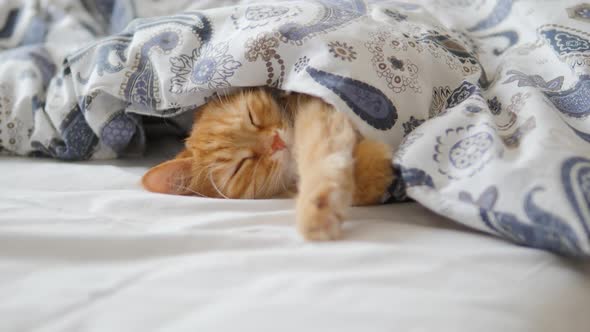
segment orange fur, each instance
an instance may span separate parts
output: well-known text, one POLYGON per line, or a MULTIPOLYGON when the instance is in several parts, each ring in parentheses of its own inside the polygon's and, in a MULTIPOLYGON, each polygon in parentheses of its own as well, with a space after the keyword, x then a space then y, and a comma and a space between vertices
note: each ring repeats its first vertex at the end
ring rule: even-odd
POLYGON ((391 166, 392 152, 390 146, 377 141, 366 139, 362 139, 355 147, 353 155, 355 162, 354 172, 355 182, 357 186, 353 198, 354 205, 370 205, 380 201, 389 186, 394 178, 391 166))
POLYGON ((218 98, 208 103, 197 111, 192 132, 186 141, 185 148, 175 159, 161 164, 149 170, 142 179, 143 186, 151 191, 173 194, 192 194, 209 197, 240 198, 264 198, 275 197, 295 188, 296 181, 298 191, 296 211, 298 229, 305 238, 315 240, 335 239, 339 236, 341 222, 350 204, 365 205, 377 203, 393 178, 390 161, 391 153, 387 145, 360 137, 346 116, 318 98, 300 94, 291 94, 275 99, 267 89, 243 89, 240 93, 218 98))

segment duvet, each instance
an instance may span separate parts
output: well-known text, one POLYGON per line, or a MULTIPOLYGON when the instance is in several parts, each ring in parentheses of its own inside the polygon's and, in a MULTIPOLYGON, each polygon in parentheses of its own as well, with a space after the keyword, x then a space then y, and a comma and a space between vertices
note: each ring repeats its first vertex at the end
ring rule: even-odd
POLYGON ((240 87, 264 85, 318 96, 347 113, 365 135, 389 143, 396 151, 392 164, 399 177, 391 186, 385 201, 397 201, 410 198, 436 212, 475 229, 496 235, 516 243, 575 257, 590 257, 590 5, 576 1, 438 0, 404 2, 383 0, 219 1, 16 1, 0 2, 0 148, 4 153, 72 160, 105 159, 141 154, 146 144, 146 119, 157 117, 177 121, 216 94, 226 94, 240 87))

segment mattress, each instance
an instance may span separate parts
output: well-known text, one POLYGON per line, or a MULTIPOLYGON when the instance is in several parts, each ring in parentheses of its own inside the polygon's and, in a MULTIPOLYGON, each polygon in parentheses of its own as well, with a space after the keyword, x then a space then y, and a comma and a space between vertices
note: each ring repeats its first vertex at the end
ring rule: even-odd
POLYGON ((587 332, 590 325, 590 264, 571 261, 543 251, 517 246, 496 238, 463 228, 413 203, 408 203, 353 209, 342 240, 328 243, 303 242, 293 226, 294 212, 292 199, 252 200, 227 200, 161 195, 143 191, 138 181, 147 168, 171 156, 178 145, 169 140, 151 146, 145 158, 67 163, 54 160, 4 157, 0 164, 0 331, 334 331, 550 331, 587 332))

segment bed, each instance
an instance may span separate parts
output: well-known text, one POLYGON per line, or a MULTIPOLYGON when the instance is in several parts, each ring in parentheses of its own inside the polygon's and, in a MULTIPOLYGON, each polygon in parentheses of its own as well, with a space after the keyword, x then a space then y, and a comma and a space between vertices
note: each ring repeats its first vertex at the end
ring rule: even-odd
POLYGON ((306 243, 296 234, 293 224, 294 211, 291 199, 237 201, 161 195, 143 191, 138 183, 145 169, 168 156, 177 143, 171 140, 151 147, 145 159, 67 163, 48 159, 4 158, 0 164, 1 183, 0 196, 0 331, 267 331, 279 329, 283 331, 551 331, 586 332, 590 323, 590 265, 518 245, 464 228, 413 203, 395 204, 393 219, 390 206, 353 209, 342 241, 327 243, 306 243))
POLYGON ((256 4, 261 1, 17 1, 0 2, 0 318, 0 331, 309 331, 589 331, 590 294, 590 32, 590 5, 576 1, 440 0, 417 1, 365 0, 306 0, 256 4), (392 164, 398 177, 383 198, 392 204, 352 209, 342 240, 320 244, 303 241, 294 229, 293 199, 227 200, 154 194, 141 189, 140 178, 149 168, 172 157, 183 146, 178 136, 190 128, 193 110, 213 96, 243 86, 261 85, 318 95, 349 115, 364 135, 391 143, 396 150, 392 164))

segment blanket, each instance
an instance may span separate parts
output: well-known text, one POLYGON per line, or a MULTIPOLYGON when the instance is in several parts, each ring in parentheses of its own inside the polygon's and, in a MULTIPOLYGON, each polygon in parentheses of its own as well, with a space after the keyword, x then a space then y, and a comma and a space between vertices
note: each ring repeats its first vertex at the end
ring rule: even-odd
POLYGON ((384 141, 397 149, 392 164, 398 175, 384 200, 395 201, 411 198, 430 209, 470 227, 520 244, 574 257, 590 257, 590 5, 576 1, 500 0, 430 0, 406 2, 383 0, 217 1, 62 0, 58 1, 10 0, 0 3, 0 148, 6 153, 71 160, 104 159, 140 154, 146 146, 145 128, 149 118, 166 118, 190 126, 191 118, 182 117, 217 94, 226 94, 240 87, 266 86, 318 96, 348 114, 365 136, 384 141))

